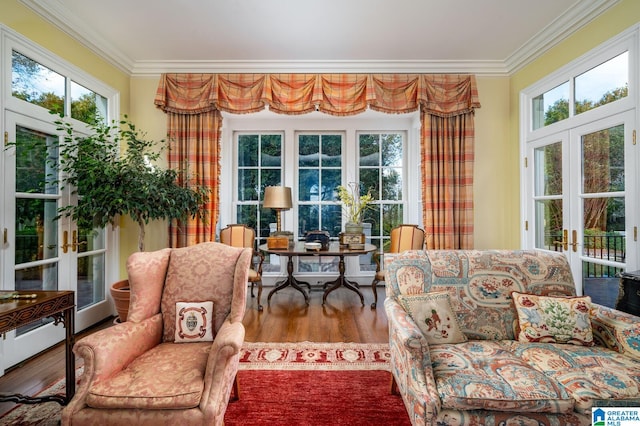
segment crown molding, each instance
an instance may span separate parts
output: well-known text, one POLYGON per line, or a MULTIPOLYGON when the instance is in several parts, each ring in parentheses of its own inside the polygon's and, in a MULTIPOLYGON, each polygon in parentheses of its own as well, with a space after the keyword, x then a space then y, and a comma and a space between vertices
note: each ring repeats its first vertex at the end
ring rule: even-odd
POLYGON ((557 18, 518 49, 511 55, 505 59, 504 64, 506 69, 509 74, 513 74, 534 61, 547 51, 561 42, 566 39, 575 32, 618 3, 621 0, 595 0, 593 1, 577 1, 572 8, 562 15, 557 18))
POLYGON ((314 61, 171 61, 137 61, 132 70, 132 76, 155 76, 165 73, 305 73, 457 73, 466 74, 470 73, 487 75, 506 76, 507 72, 502 61, 381 61, 377 60, 345 61, 330 61, 316 60, 314 61))

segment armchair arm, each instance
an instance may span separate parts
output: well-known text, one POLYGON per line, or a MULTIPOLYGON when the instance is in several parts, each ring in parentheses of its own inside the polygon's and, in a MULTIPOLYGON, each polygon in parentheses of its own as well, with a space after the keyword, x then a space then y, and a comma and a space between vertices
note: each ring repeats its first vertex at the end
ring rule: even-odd
MULTIPOLYGON (((441 404, 432 370, 429 347, 428 342, 418 327, 410 316, 394 298, 388 297, 384 303, 388 319, 391 357, 391 367, 393 375, 407 407, 413 407, 413 413, 409 413, 420 424, 431 424, 441 409, 441 404)), ((417 423, 412 419, 412 423, 417 423)))
POLYGON ((138 323, 126 322, 104 329, 80 339, 74 346, 73 352, 84 360, 84 370, 78 388, 74 397, 63 412, 63 416, 68 416, 85 406, 85 399, 90 387, 120 371, 141 354, 155 346, 160 342, 162 334, 162 314, 157 314, 152 317, 138 323))
POLYGON ((595 340, 601 345, 616 351, 636 360, 640 360, 640 317, 601 305, 593 304, 592 306, 591 321, 595 340))
POLYGON ((226 408, 238 368, 240 353, 244 340, 245 328, 241 322, 231 322, 227 320, 223 324, 216 335, 209 354, 205 376, 205 386, 200 404, 200 408, 204 413, 207 424, 222 424, 226 408))

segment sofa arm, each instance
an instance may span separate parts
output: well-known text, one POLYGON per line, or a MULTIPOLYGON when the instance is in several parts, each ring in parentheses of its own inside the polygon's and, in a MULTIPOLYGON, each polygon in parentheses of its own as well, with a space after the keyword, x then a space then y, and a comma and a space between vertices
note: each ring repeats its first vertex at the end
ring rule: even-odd
POLYGON ((207 424, 223 424, 224 415, 234 381, 236 377, 241 349, 244 341, 245 329, 241 322, 232 322, 226 320, 217 333, 210 351, 207 363, 203 395, 201 399, 200 408, 204 412, 207 424))
POLYGON ((640 361, 640 317, 629 314, 621 311, 597 304, 592 304, 592 310, 591 321, 595 340, 599 344, 623 354, 629 357, 640 361))
POLYGON ((441 404, 432 370, 429 346, 423 334, 410 316, 394 298, 386 298, 384 304, 388 319, 392 373, 406 406, 412 408, 414 412, 409 412, 413 424, 430 424, 437 415, 441 408, 441 404))

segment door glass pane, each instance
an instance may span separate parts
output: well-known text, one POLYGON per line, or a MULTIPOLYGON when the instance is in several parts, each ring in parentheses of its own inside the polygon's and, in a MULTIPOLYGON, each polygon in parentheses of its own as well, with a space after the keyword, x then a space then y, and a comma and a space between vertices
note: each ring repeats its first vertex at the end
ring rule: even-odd
POLYGON ((580 75, 575 78, 575 113, 578 114, 627 96, 628 92, 628 52, 624 52, 616 57, 580 75))
MULTIPOLYGON (((15 289, 19 291, 50 290, 58 290, 58 272, 57 263, 51 263, 32 267, 22 268, 17 268, 15 274, 15 289)), ((16 329, 16 335, 19 336, 42 325, 52 321, 51 319, 44 319, 16 329)))
POLYGON ((620 125, 588 134, 582 137, 582 163, 583 176, 582 189, 584 193, 599 193, 617 191, 624 191, 625 187, 624 160, 624 125, 620 125))
POLYGON ((40 106, 58 114, 63 114, 64 110, 65 88, 65 77, 29 58, 13 50, 12 55, 12 96, 40 106))
POLYGON ((569 116, 569 107, 570 87, 568 81, 532 99, 532 129, 534 130, 568 118, 569 116))
POLYGON ((25 193, 56 194, 58 190, 56 170, 54 166, 56 162, 58 154, 57 144, 57 136, 51 135, 16 125, 16 142, 15 146, 16 158, 16 193, 25 193))
POLYGON ((105 300, 104 254, 81 256, 78 259, 77 286, 77 295, 78 311, 101 301, 105 300))
POLYGON ((625 250, 626 245, 625 224, 625 209, 623 197, 601 197, 597 198, 588 198, 583 201, 584 232, 583 245, 583 254, 588 257, 611 261, 621 262, 625 262, 626 255, 625 250))
POLYGON ((582 271, 583 293, 591 297, 593 303, 615 308, 616 301, 618 296, 620 279, 619 274, 623 272, 624 268, 619 268, 612 266, 583 261, 582 264, 582 271))
POLYGON ((563 242, 563 208, 561 199, 553 199, 551 200, 539 200, 535 202, 535 222, 534 226, 535 232, 535 248, 557 251, 563 251, 563 242))
POLYGON ((28 198, 18 198, 16 201, 16 222, 15 226, 16 232, 16 246, 15 261, 16 265, 41 260, 55 258, 58 254, 58 242, 57 221, 53 220, 57 213, 57 203, 53 200, 48 200, 28 198))
POLYGON ((535 182, 535 187, 534 191, 536 196, 551 195, 558 195, 562 194, 562 147, 561 142, 556 142, 542 147, 536 148, 534 152, 535 182))

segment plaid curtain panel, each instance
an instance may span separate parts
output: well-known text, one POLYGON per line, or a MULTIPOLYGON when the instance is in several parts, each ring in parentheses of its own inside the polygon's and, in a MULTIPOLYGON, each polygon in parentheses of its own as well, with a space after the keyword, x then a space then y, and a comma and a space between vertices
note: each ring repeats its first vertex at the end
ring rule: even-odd
POLYGON ((406 113, 421 109, 421 127, 423 220, 427 237, 427 249, 473 248, 473 187, 474 133, 473 110, 480 107, 474 75, 412 74, 163 74, 160 80, 154 103, 168 114, 168 134, 175 146, 169 153, 170 167, 188 168, 197 181, 212 188, 211 200, 207 208, 209 219, 205 224, 195 220, 171 225, 171 247, 180 247, 214 239, 219 209, 218 185, 220 172, 219 155, 219 139, 222 119, 219 112, 248 113, 260 111, 268 105, 271 111, 283 114, 302 114, 317 110, 336 116, 346 116, 361 113, 368 108, 389 113, 406 113))

